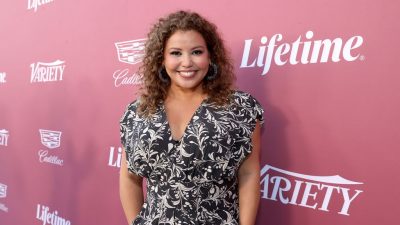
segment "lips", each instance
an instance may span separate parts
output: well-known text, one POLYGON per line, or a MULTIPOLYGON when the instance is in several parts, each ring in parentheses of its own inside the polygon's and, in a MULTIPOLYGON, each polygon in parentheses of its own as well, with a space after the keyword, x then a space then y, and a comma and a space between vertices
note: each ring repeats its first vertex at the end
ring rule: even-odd
POLYGON ((179 75, 183 77, 188 78, 194 76, 196 71, 178 71, 179 75))

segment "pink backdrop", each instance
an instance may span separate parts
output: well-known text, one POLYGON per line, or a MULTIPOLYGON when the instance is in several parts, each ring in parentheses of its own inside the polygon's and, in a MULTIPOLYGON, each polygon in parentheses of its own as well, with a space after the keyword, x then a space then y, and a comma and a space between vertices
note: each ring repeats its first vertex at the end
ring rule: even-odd
POLYGON ((234 59, 237 76, 237 86, 255 96, 265 108, 266 121, 262 134, 262 196, 257 225, 334 224, 369 225, 398 223, 399 178, 398 151, 400 146, 399 91, 400 78, 397 73, 399 42, 398 1, 346 0, 329 1, 321 0, 292 1, 288 0, 248 1, 191 1, 183 0, 153 1, 120 0, 112 1, 20 0, 2 2, 0 9, 0 225, 53 224, 125 224, 126 223, 118 197, 118 167, 120 163, 119 119, 128 103, 133 100, 138 87, 136 71, 140 64, 141 45, 151 24, 159 17, 178 9, 189 9, 197 11, 217 24, 234 59))

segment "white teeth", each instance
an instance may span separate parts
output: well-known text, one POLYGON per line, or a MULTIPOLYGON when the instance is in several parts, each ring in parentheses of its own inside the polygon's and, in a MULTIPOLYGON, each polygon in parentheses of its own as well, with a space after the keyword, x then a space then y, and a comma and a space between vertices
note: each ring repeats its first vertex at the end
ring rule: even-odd
POLYGON ((193 71, 189 71, 185 72, 181 71, 182 72, 179 72, 181 76, 188 77, 193 76, 195 72, 193 71))

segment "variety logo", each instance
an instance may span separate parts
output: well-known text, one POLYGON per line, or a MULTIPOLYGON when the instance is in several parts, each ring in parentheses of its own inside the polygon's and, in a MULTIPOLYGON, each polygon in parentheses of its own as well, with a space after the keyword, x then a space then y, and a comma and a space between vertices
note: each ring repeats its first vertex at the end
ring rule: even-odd
POLYGON ((261 188, 262 198, 273 201, 279 202, 283 204, 289 204, 328 212, 332 210, 338 211, 338 214, 349 216, 349 210, 352 203, 363 191, 354 188, 364 183, 347 180, 338 175, 332 176, 315 176, 302 174, 284 170, 266 164, 261 171, 261 188))
POLYGON ((249 39, 245 40, 243 54, 240 68, 248 68, 257 67, 264 68, 261 75, 265 75, 269 72, 272 63, 278 66, 282 66, 288 63, 292 65, 300 64, 306 64, 325 63, 329 61, 334 62, 340 62, 342 59, 346 61, 354 61, 358 59, 364 60, 364 57, 358 53, 353 53, 354 50, 360 47, 363 43, 363 37, 359 36, 354 36, 345 41, 341 38, 318 40, 311 40, 315 34, 311 31, 307 31, 305 35, 306 40, 302 40, 302 36, 300 35, 297 40, 291 43, 277 43, 283 40, 283 34, 276 34, 271 37, 268 43, 268 38, 264 36, 261 38, 258 53, 258 55, 250 60, 250 55, 255 56, 249 52, 251 52, 253 39, 249 39))
POLYGON ((116 152, 115 147, 110 147, 109 158, 109 160, 108 165, 112 167, 116 167, 120 168, 121 167, 122 149, 123 148, 119 147, 118 148, 116 152))
POLYGON ((43 222, 43 225, 49 224, 54 225, 71 225, 71 222, 68 220, 58 215, 58 211, 57 210, 53 211, 50 211, 50 208, 47 206, 42 205, 38 204, 37 206, 37 210, 36 219, 37 219, 43 222))
MULTIPOLYGON (((131 64, 136 64, 141 62, 144 56, 145 52, 145 44, 147 39, 139 39, 135 40, 128 41, 115 43, 115 48, 116 46, 119 61, 124 63, 131 64)), ((123 85, 138 85, 142 83, 142 76, 137 73, 131 73, 129 69, 125 68, 126 69, 120 69, 116 70, 113 74, 114 82, 114 87, 119 87, 123 85)))
POLYGON ((0 145, 3 146, 7 146, 8 142, 9 132, 7 130, 3 129, 1 130, 0 131, 0 145))
POLYGON ((0 72, 0 83, 6 83, 6 73, 4 72, 0 72))
POLYGON ((40 82, 47 82, 62 81, 65 67, 65 61, 57 60, 56 61, 49 63, 45 63, 41 62, 33 63, 30 65, 31 69, 31 83, 40 82))
MULTIPOLYGON (((50 149, 54 149, 60 147, 61 140, 61 136, 62 132, 58 131, 53 131, 49 130, 39 129, 41 139, 41 143, 46 147, 50 149)), ((63 160, 54 155, 49 155, 49 151, 47 150, 39 150, 38 154, 39 156, 39 160, 42 164, 44 162, 53 164, 61 166, 63 165, 63 160)))
POLYGON ((38 7, 42 5, 50 3, 54 1, 55 0, 28 0, 28 10, 29 10, 33 9, 34 11, 35 12, 36 12, 38 7))
MULTIPOLYGON (((5 198, 7 195, 7 185, 0 183, 0 198, 5 198)), ((0 210, 5 211, 3 212, 8 212, 8 208, 2 203, 0 203, 0 210)))

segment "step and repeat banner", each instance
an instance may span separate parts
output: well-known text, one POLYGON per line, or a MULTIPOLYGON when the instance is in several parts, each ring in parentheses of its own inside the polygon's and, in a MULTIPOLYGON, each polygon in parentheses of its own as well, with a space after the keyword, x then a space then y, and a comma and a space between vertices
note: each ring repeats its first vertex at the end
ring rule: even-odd
POLYGON ((119 198, 118 181, 122 152, 119 136, 119 121, 127 104, 134 100, 141 82, 137 71, 140 65, 147 32, 159 17, 180 9, 196 11, 217 25, 233 58, 237 79, 237 88, 248 92, 258 99, 265 109, 266 122, 262 130, 261 197, 257 225, 355 225, 396 224, 400 219, 398 202, 400 198, 399 160, 400 132, 399 50, 400 24, 398 17, 399 1, 358 0, 348 1, 303 0, 197 1, 177 0, 159 1, 117 0, 113 1, 19 0, 1 2, 0 11, 0 225, 31 225, 35 224, 70 225, 109 225, 126 224, 119 198))

